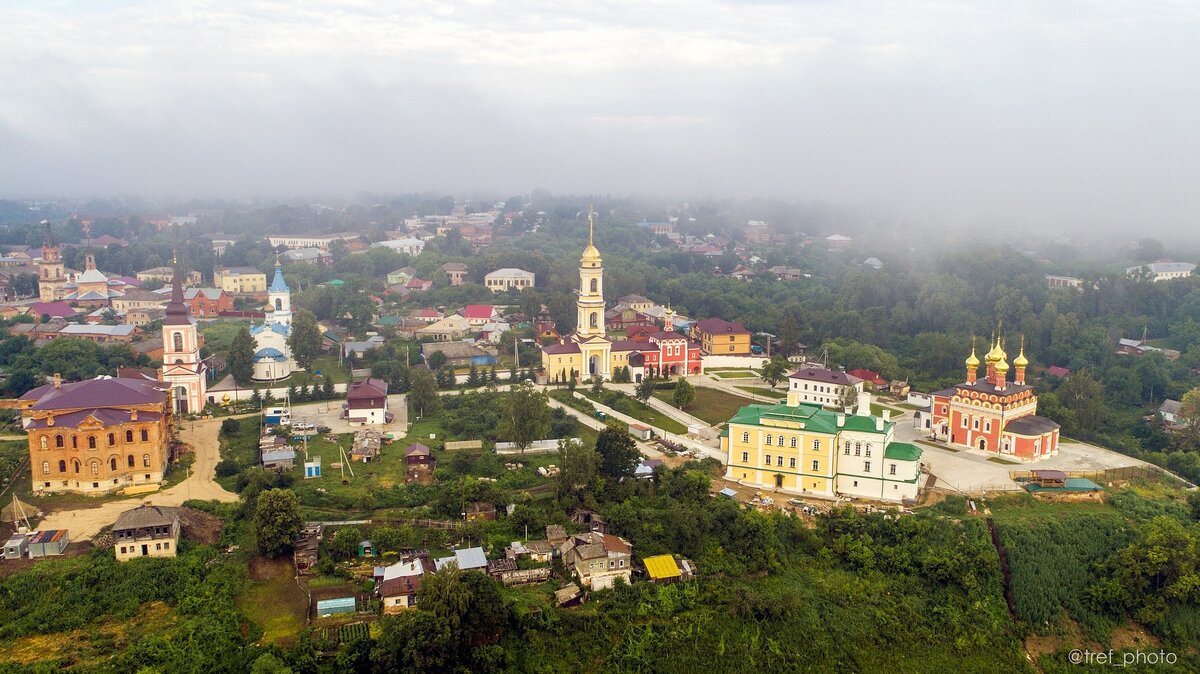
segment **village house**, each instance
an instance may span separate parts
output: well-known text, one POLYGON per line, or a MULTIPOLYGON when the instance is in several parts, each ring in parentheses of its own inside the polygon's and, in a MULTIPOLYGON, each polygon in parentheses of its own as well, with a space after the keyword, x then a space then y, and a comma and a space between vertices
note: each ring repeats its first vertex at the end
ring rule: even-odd
POLYGON ((372 248, 387 248, 394 251, 416 257, 422 253, 426 243, 420 239, 414 238, 403 238, 398 239, 382 241, 371 244, 372 248))
POLYGON ((584 586, 596 590, 612 588, 618 578, 623 579, 626 584, 631 581, 631 545, 624 539, 614 535, 597 532, 589 532, 571 536, 562 546, 561 556, 567 569, 576 574, 584 586))
POLYGON ((457 314, 468 320, 469 327, 474 331, 481 329, 486 323, 497 321, 501 315, 495 306, 483 304, 473 304, 464 306, 457 314))
POLYGON ((461 340, 470 330, 469 321, 461 316, 453 314, 417 330, 413 334, 418 338, 429 337, 436 341, 452 341, 461 340))
POLYGON ((415 557, 384 568, 383 575, 378 587, 378 591, 383 608, 384 614, 394 614, 415 606, 417 601, 417 596, 425 569, 421 559, 415 557))
POLYGON ((169 299, 169 287, 166 294, 138 289, 128 291, 121 297, 113 298, 110 304, 111 308, 118 314, 125 314, 134 309, 164 308, 169 299))
POLYGON ((114 325, 68 324, 58 331, 56 337, 71 337, 85 339, 99 343, 130 343, 134 338, 142 333, 141 328, 128 324, 114 325))
POLYGON ((351 423, 372 424, 390 423, 393 415, 387 411, 387 401, 388 385, 386 381, 375 378, 352 382, 347 392, 345 405, 346 417, 351 423))
POLYGON ((443 272, 447 274, 450 286, 460 286, 464 284, 468 271, 467 265, 461 262, 449 262, 442 265, 443 272))
POLYGON ((114 540, 114 551, 117 561, 127 561, 131 559, 143 557, 176 557, 180 531, 178 509, 147 504, 122 512, 112 529, 114 540))
POLYGON ((466 367, 471 365, 482 366, 489 366, 495 364, 497 360, 495 355, 471 343, 460 341, 452 342, 428 342, 421 345, 422 354, 427 361, 434 353, 442 353, 446 358, 446 363, 453 367, 466 367))
POLYGON ((484 549, 479 547, 455 550, 453 556, 434 559, 435 570, 439 571, 450 565, 456 565, 459 570, 466 571, 473 570, 486 571, 488 561, 484 549))
MULTIPOLYGON (((135 275, 138 281, 146 282, 149 281, 167 284, 171 283, 175 272, 174 268, 170 266, 161 266, 135 272, 135 275)), ((198 271, 191 271, 181 276, 181 283, 186 286, 192 286, 199 285, 202 281, 202 274, 198 271)))
POLYGON ((1083 287, 1084 280, 1076 277, 1057 275, 1048 275, 1045 276, 1048 288, 1064 288, 1079 289, 1083 287))
POLYGON ((387 285, 391 286, 404 284, 416 277, 417 270, 413 266, 405 266, 392 271, 386 275, 387 285))
POLYGON ((732 322, 717 318, 709 318, 694 323, 691 329, 693 339, 699 340, 702 352, 706 355, 751 355, 751 333, 742 323, 732 322))

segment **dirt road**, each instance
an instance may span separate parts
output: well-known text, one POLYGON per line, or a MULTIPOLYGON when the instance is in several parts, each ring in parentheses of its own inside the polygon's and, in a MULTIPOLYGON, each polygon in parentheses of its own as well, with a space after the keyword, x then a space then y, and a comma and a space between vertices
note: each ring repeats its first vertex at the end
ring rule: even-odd
POLYGON ((72 541, 91 539, 104 527, 113 524, 120 513, 148 500, 158 505, 177 506, 190 499, 232 502, 238 499, 237 495, 226 490, 214 481, 216 464, 219 460, 219 444, 218 437, 221 420, 215 419, 206 421, 184 422, 180 434, 180 439, 192 447, 196 457, 189 478, 169 489, 120 500, 106 502, 96 507, 57 511, 46 516, 39 525, 40 529, 67 528, 72 541))

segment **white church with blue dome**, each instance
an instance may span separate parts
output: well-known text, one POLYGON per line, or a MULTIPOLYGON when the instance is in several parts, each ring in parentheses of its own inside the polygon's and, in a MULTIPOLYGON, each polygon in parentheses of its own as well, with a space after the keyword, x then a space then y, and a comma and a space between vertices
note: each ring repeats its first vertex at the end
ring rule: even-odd
POLYGON ((286 378, 301 368, 297 367, 292 357, 288 341, 291 331, 292 314, 290 304, 290 290, 284 279, 281 267, 277 259, 273 279, 268 289, 269 309, 263 323, 252 325, 250 332, 256 343, 256 350, 253 359, 253 379, 257 381, 272 381, 286 378))

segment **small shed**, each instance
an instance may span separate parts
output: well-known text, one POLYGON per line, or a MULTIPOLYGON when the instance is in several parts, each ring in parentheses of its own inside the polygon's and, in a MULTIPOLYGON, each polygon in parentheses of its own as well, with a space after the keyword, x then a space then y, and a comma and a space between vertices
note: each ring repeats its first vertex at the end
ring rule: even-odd
POLYGON ((374 555, 373 543, 368 539, 364 539, 358 544, 357 553, 359 557, 373 557, 374 555))
POLYGON ((317 456, 310 460, 306 461, 304 464, 304 475, 305 479, 317 478, 321 477, 321 456, 317 456))
POLYGON ((69 544, 68 530, 48 530, 32 534, 28 541, 28 551, 30 558, 61 555, 69 544))
POLYGON ((679 566, 674 558, 670 555, 656 555, 658 556, 647 557, 643 559, 643 563, 646 569, 649 580, 654 583, 667 584, 675 582, 681 579, 681 572, 679 566))
POLYGON ((281 449, 277 450, 265 451, 261 455, 263 467, 269 469, 291 470, 293 468, 296 455, 295 451, 291 449, 281 449))
POLYGON ((419 465, 432 465, 435 461, 430 448, 420 443, 414 443, 404 450, 406 464, 410 466, 419 465))
POLYGON ((1040 487, 1047 488, 1062 488, 1066 486, 1067 476, 1065 472, 1058 470, 1044 470, 1033 470, 1032 482, 1040 487))
POLYGON ((720 490, 719 494, 724 497, 731 499, 736 499, 737 492, 731 488, 726 487, 720 490))
POLYGON ((15 533, 4 543, 3 556, 6 559, 19 559, 25 556, 28 546, 28 538, 27 534, 15 533))
POLYGON ((547 525, 545 531, 547 541, 553 546, 563 543, 567 540, 567 535, 564 526, 553 524, 551 525, 547 525))
POLYGON ((469 522, 484 520, 494 521, 496 518, 496 508, 493 503, 483 502, 475 502, 467 504, 464 514, 465 520, 469 522))
POLYGON ((356 598, 352 596, 320 600, 317 601, 316 612, 318 617, 325 617, 342 614, 353 614, 356 610, 356 598))
POLYGON ((555 596, 556 606, 563 607, 578 605, 582 599, 582 593, 579 587, 575 583, 571 583, 555 592, 555 596))
POLYGON ((652 439, 653 433, 650 427, 639 424, 628 424, 628 431, 635 439, 646 441, 652 439))

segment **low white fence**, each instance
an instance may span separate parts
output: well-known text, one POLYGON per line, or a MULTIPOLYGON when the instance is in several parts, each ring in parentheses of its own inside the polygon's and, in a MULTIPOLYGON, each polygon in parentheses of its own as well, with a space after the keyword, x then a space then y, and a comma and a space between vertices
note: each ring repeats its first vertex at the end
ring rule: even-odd
POLYGON ((763 355, 741 356, 719 355, 708 355, 703 357, 703 365, 705 369, 714 368, 735 367, 739 367, 751 369, 760 369, 770 360, 763 355))
MULTIPOLYGON (((505 455, 524 454, 554 453, 558 451, 560 439, 546 439, 532 442, 523 452, 516 443, 508 442, 498 442, 495 446, 496 453, 505 455)), ((580 438, 571 438, 572 441, 579 442, 580 438)))

